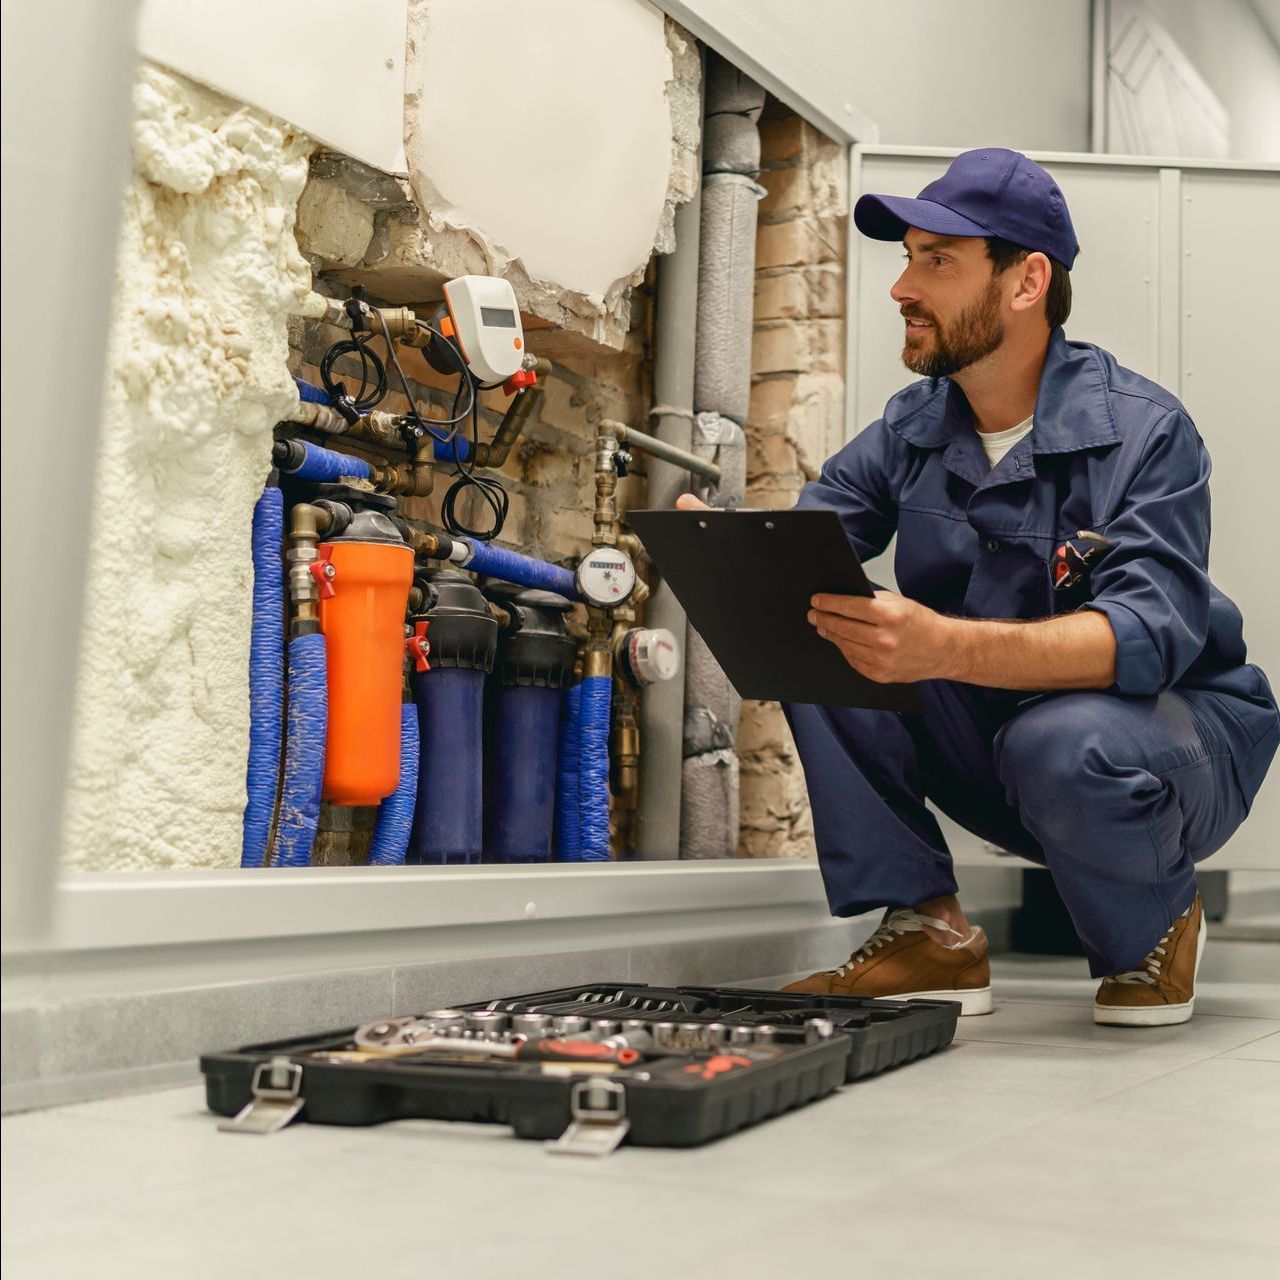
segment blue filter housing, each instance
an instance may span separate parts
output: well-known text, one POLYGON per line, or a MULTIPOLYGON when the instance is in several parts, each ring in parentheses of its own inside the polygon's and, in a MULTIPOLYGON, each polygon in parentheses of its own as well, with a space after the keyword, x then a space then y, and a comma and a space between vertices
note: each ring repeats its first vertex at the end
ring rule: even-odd
POLYGON ((504 612, 507 620, 499 640, 486 739, 484 861, 506 863, 547 862, 551 857, 563 688, 571 681, 576 645, 565 629, 565 613, 573 606, 564 596, 541 590, 526 590, 494 583, 485 592, 504 612))
POLYGON ((465 574, 442 568, 416 581, 424 597, 424 609, 412 616, 412 624, 427 623, 426 638, 430 647, 425 670, 414 670, 410 680, 419 722, 419 772, 412 833, 406 861, 411 864, 467 864, 480 862, 483 845, 483 725, 485 680, 493 666, 498 628, 480 591, 465 574))

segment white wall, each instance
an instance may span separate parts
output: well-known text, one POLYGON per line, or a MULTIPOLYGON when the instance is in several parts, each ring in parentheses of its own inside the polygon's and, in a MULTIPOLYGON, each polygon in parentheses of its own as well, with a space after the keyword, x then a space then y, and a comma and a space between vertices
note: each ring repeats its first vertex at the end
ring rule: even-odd
POLYGON ((1280 160, 1280 51, 1274 34, 1247 0, 1142 0, 1147 9, 1178 44, 1230 115, 1230 157, 1244 160, 1280 160))
POLYGON ((880 143, 960 146, 995 145, 1027 150, 1085 150, 1089 136, 1090 0, 918 0, 907 6, 891 0, 790 0, 786 3, 766 3, 762 0, 724 0, 704 5, 694 0, 690 9, 726 9, 768 35, 779 59, 794 63, 818 81, 843 94, 879 127, 880 143))
POLYGON ((384 170, 403 174, 406 0, 362 0, 357 12, 346 0, 153 0, 142 0, 137 33, 137 50, 144 57, 178 71, 235 99, 258 107, 299 127, 312 138, 384 170))

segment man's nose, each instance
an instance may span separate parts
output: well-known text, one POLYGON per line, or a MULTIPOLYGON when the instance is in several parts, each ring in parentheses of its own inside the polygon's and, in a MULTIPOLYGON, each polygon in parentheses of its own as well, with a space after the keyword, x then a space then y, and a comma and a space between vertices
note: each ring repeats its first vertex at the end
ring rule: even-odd
POLYGON ((900 305, 918 300, 918 292, 909 285, 908 281, 909 267, 904 269, 891 288, 890 293, 891 298, 900 305))

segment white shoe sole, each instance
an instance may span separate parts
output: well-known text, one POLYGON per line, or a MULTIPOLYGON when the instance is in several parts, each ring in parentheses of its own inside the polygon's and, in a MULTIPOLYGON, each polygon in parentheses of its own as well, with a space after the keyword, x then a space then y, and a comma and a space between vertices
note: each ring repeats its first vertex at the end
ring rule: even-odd
POLYGON ((1099 1005, 1096 1001, 1093 1007, 1093 1019, 1096 1024, 1122 1026, 1154 1026, 1177 1025, 1189 1021, 1193 1013, 1195 1002, 1194 989, 1206 941, 1207 931, 1202 916, 1197 943, 1197 950, 1193 975, 1193 994, 1191 999, 1184 1003, 1159 1006, 1141 1006, 1129 1008, 1099 1005))
POLYGON ((991 986, 979 989, 920 991, 895 994, 881 998, 899 1000, 924 999, 957 1002, 961 1005, 961 1016, 985 1015, 993 1012, 991 986))

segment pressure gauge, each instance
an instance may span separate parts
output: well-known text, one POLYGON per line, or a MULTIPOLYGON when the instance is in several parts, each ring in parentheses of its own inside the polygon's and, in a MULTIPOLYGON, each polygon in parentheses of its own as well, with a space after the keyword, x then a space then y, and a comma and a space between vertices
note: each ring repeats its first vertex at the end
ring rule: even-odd
POLYGON ((584 601, 597 607, 610 608, 624 603, 633 593, 636 583, 636 569, 627 554, 613 547, 598 547, 582 558, 576 573, 577 588, 584 601))
POLYGON ((456 342, 472 374, 482 383, 502 383, 519 370, 525 353, 522 329, 514 290, 508 280, 487 276, 462 276, 449 281, 443 287, 444 297, 456 342))

